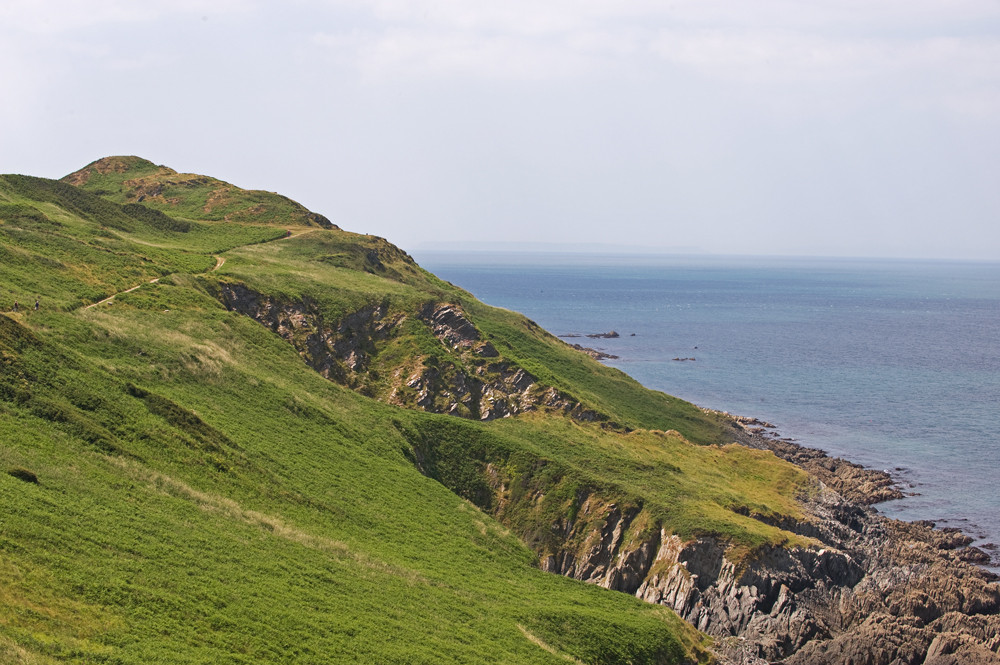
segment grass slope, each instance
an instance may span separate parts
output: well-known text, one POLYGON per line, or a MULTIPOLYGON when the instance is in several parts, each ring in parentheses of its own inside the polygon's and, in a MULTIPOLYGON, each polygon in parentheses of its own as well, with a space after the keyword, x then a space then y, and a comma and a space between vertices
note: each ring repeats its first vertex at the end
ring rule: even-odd
POLYGON ((212 221, 227 221, 248 224, 269 224, 292 225, 313 224, 326 227, 332 225, 325 217, 312 213, 296 202, 278 194, 255 190, 244 190, 217 179, 193 174, 183 174, 134 156, 130 157, 110 157, 95 161, 82 169, 67 176, 63 180, 84 190, 121 204, 140 203, 149 208, 168 213, 174 217, 212 221))
POLYGON ((151 330, 145 310, 118 315, 92 311, 82 323, 65 314, 40 315, 36 323, 61 331, 62 339, 46 343, 6 316, 1 319, 4 363, 0 462, 6 471, 27 470, 38 483, 0 474, 4 509, 0 555, 7 597, 0 611, 0 634, 26 654, 25 661, 116 662, 562 662, 527 638, 521 626, 546 643, 562 643, 560 651, 591 662, 669 662, 687 651, 680 640, 695 639, 668 616, 625 597, 542 574, 533 567, 533 556, 515 538, 461 499, 414 470, 389 419, 399 417, 304 370, 296 354, 249 321, 221 312, 188 316, 175 309, 173 319, 151 330), (572 614, 585 607, 590 616, 567 637, 552 618, 572 614), (616 631, 617 641, 594 643, 590 628, 616 631), (134 384, 132 378, 158 385, 158 393, 134 384), (125 356, 112 373, 101 367, 125 356), (202 337, 211 335, 218 345, 207 349, 202 337), (77 352, 61 350, 75 337, 77 352))
MULTIPOLYGON (((190 185, 190 200, 129 207, 126 184, 174 174, 137 158, 113 158, 68 178, 106 195, 106 199, 59 181, 0 175, 0 310, 18 297, 22 310, 0 314, 0 661, 31 663, 399 662, 414 663, 668 663, 707 660, 700 637, 671 613, 626 596, 538 571, 536 554, 518 538, 527 528, 512 515, 509 530, 483 511, 482 468, 490 458, 550 493, 553 510, 565 509, 558 497, 582 486, 598 487, 653 505, 655 516, 683 535, 717 534, 745 547, 787 540, 790 535, 734 512, 742 507, 766 514, 793 514, 801 475, 772 457, 740 449, 694 446, 673 429, 703 443, 724 442, 724 425, 682 401, 645 390, 622 374, 591 361, 514 314, 487 307, 415 266, 406 255, 382 240, 320 226, 301 209, 240 223, 198 203, 221 186, 212 178, 190 185), (214 296, 218 280, 242 282, 288 299, 310 298, 333 317, 376 300, 404 313, 429 301, 460 303, 504 355, 636 431, 627 434, 544 413, 486 424, 389 406, 324 379, 306 366, 292 346, 249 318, 225 310, 214 296), (422 446, 435 465, 422 475, 412 460, 422 446), (142 287, 91 309, 83 306, 137 285, 142 287), (22 307, 37 294, 43 297, 39 312, 22 307)), ((441 344, 427 335, 399 341, 431 354, 443 353, 441 344)))

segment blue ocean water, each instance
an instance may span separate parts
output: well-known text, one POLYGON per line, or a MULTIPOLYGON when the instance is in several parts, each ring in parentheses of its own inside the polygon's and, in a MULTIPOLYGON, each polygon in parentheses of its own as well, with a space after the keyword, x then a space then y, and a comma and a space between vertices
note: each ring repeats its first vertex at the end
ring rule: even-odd
POLYGON ((1000 411, 1000 263, 676 256, 672 257, 449 252, 417 254, 419 263, 439 276, 466 289, 489 304, 520 311, 556 335, 620 332, 621 338, 571 340, 621 356, 608 362, 646 385, 707 407, 760 418, 776 425, 780 434, 870 467, 888 470, 916 495, 877 506, 883 513, 906 520, 931 519, 943 526, 956 526, 984 542, 1000 543, 1000 443, 996 434, 1000 411))

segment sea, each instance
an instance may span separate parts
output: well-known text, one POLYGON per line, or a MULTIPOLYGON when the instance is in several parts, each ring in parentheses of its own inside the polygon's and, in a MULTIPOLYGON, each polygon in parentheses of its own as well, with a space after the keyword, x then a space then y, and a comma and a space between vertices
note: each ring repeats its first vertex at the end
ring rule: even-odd
POLYGON ((774 423, 779 435, 869 467, 888 471, 909 496, 876 506, 884 515, 906 520, 931 520, 941 527, 958 527, 983 546, 1000 540, 1000 263, 822 258, 683 256, 448 251, 414 253, 420 265, 492 305, 520 312, 557 336, 585 336, 566 340, 619 356, 603 362, 626 372, 646 386, 707 407, 774 423), (587 339, 586 335, 613 331, 619 337, 587 339))

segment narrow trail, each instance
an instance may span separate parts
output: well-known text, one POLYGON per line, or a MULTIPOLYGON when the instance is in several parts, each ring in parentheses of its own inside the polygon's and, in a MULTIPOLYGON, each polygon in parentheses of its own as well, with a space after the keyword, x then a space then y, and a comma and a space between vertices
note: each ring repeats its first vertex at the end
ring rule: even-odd
MULTIPOLYGON (((90 309, 99 305, 107 303, 111 301, 116 297, 136 290, 148 284, 153 284, 159 282, 161 278, 155 278, 148 281, 111 295, 99 301, 84 306, 83 309, 90 309)), ((265 241, 263 242, 271 242, 292 239, 315 231, 319 229, 309 229, 301 231, 265 241)), ((218 271, 225 264, 226 260, 225 256, 215 255, 216 262, 215 266, 209 269, 206 273, 218 271)), ((243 246, 238 246, 230 249, 237 249, 243 246)))
POLYGON ((83 309, 89 309, 108 302, 114 299, 116 296, 131 292, 136 290, 147 284, 152 284, 158 282, 161 278, 155 278, 147 282, 130 288, 112 295, 104 299, 85 306, 83 309))
POLYGON ((290 234, 277 239, 278 240, 286 240, 310 233, 314 232, 319 229, 308 229, 306 230, 297 232, 297 233, 290 234))

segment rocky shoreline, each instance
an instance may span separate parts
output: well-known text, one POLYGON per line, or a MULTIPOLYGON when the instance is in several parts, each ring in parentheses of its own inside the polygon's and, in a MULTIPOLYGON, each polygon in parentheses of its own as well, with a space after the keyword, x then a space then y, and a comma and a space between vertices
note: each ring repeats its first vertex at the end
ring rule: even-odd
MULTIPOLYGON (((825 451, 800 445, 792 439, 779 437, 776 431, 776 426, 752 417, 736 416, 721 412, 735 421, 749 436, 741 438, 740 443, 749 447, 770 450, 777 456, 798 466, 851 502, 864 506, 870 506, 907 496, 900 488, 899 483, 888 472, 865 467, 841 458, 829 456, 825 451)), ((966 562, 984 566, 1000 567, 1000 558, 997 554, 997 545, 989 543, 979 547, 970 546, 976 539, 953 527, 938 528, 932 520, 923 520, 911 523, 932 529, 932 539, 938 550, 956 550, 956 555, 966 562)), ((987 574, 995 574, 987 570, 987 574)))
MULTIPOLYGON (((700 630, 715 638, 716 658, 724 665, 813 665, 1000 665, 1000 587, 997 576, 980 566, 990 561, 987 552, 971 546, 972 538, 954 529, 936 529, 930 522, 904 522, 881 515, 871 506, 903 494, 886 472, 868 469, 777 436, 766 422, 726 415, 732 424, 734 442, 769 451, 806 469, 813 481, 800 498, 805 515, 800 521, 784 517, 776 526, 817 541, 810 547, 769 546, 746 558, 731 559, 729 545, 709 536, 686 541, 661 529, 637 540, 625 537, 642 508, 601 502, 597 496, 585 497, 576 518, 560 526, 564 545, 542 556, 541 568, 617 590, 669 607, 700 630)), ((766 515, 748 515, 773 524, 766 515)))
MULTIPOLYGON (((779 663, 789 665, 1000 665, 1000 586, 997 575, 981 566, 998 563, 984 549, 971 546, 973 539, 955 528, 938 529, 932 522, 904 522, 881 515, 873 505, 905 496, 889 473, 864 467, 779 436, 774 426, 761 420, 717 412, 731 423, 734 443, 765 450, 802 468, 812 479, 800 498, 804 516, 800 519, 747 515, 815 541, 810 547, 767 546, 744 557, 716 538, 702 537, 686 541, 663 529, 645 530, 639 539, 627 535, 642 519, 642 505, 619 505, 597 495, 580 496, 577 514, 554 525, 562 543, 550 543, 539 550, 541 568, 634 595, 652 603, 665 605, 714 639, 718 661, 724 665, 779 663)), ((502 497, 504 484, 497 475, 497 495, 502 497)))
POLYGON ((810 595, 803 594, 800 606, 804 618, 825 616, 829 621, 827 639, 815 635, 783 658, 767 646, 794 636, 792 620, 785 635, 760 632, 740 635, 743 639, 738 649, 727 648, 723 639, 720 657, 724 663, 768 662, 873 665, 904 663, 915 665, 944 665, 1000 663, 1000 587, 997 574, 980 567, 999 563, 982 548, 970 546, 974 539, 955 528, 938 529, 931 521, 906 522, 889 518, 871 508, 875 504, 905 496, 889 473, 867 468, 778 436, 773 425, 754 418, 731 416, 741 444, 767 450, 805 470, 818 482, 822 492, 805 502, 815 530, 789 525, 793 531, 813 536, 847 555, 864 569, 859 580, 826 588, 821 578, 810 595))

